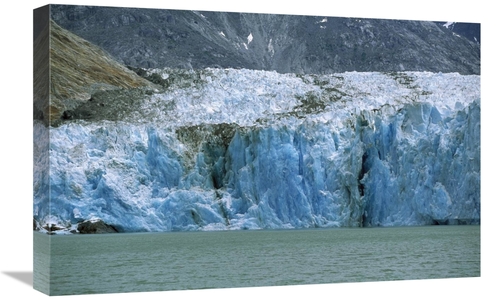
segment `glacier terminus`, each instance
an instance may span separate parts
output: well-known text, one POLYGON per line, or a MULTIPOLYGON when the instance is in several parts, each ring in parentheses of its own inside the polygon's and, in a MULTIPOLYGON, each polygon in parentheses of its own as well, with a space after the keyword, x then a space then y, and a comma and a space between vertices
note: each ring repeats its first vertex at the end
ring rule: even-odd
POLYGON ((272 71, 206 68, 198 70, 145 69, 146 74, 171 82, 168 88, 151 93, 138 100, 130 110, 107 107, 115 118, 73 119, 54 126, 34 123, 34 140, 47 140, 48 150, 34 147, 34 218, 42 232, 53 227, 55 233, 78 232, 78 223, 102 221, 120 232, 151 232, 166 231, 398 226, 444 224, 480 224, 480 76, 453 73, 409 72, 351 72, 321 75, 288 73, 282 74, 272 71))

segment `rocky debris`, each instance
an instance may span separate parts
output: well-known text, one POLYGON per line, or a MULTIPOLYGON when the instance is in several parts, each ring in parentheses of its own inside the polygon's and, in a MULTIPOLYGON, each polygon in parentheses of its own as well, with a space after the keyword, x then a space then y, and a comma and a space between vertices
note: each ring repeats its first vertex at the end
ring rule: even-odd
POLYGON ((42 228, 46 230, 48 234, 55 234, 55 232, 60 231, 66 230, 66 228, 58 226, 59 225, 53 224, 47 224, 42 228))
POLYGON ((115 89, 95 92, 92 97, 74 109, 65 110, 59 120, 53 124, 58 124, 66 121, 79 119, 84 120, 91 121, 108 120, 112 121, 121 120, 129 113, 139 111, 143 99, 148 95, 148 91, 140 88, 134 88, 130 89, 115 89))
POLYGON ((101 220, 93 221, 95 220, 85 220, 87 221, 80 222, 78 225, 77 229, 80 234, 90 234, 111 233, 117 233, 118 231, 114 226, 107 224, 101 220))

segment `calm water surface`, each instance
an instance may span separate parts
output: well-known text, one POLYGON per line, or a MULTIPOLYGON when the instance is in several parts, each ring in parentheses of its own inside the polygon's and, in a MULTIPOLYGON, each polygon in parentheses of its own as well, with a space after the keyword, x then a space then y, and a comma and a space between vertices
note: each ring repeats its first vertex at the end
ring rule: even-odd
POLYGON ((126 292, 285 285, 438 278, 480 277, 480 226, 425 226, 420 227, 289 230, 152 233, 52 236, 35 233, 35 245, 44 244, 45 249, 35 249, 34 262, 35 266, 34 283, 36 289, 48 289, 51 295, 126 292), (36 270, 47 270, 50 264, 50 275, 36 270), (47 245, 52 250, 49 257, 47 245))

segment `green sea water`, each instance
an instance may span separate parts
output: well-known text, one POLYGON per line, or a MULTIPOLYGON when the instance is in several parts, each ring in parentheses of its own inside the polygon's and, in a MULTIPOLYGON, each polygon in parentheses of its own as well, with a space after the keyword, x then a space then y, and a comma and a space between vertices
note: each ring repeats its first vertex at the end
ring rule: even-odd
POLYGON ((34 232, 34 288, 50 295, 112 293, 192 289, 269 286, 373 281, 473 277, 480 277, 480 226, 425 226, 417 227, 320 229, 197 232, 133 233, 90 235, 48 235, 34 232))

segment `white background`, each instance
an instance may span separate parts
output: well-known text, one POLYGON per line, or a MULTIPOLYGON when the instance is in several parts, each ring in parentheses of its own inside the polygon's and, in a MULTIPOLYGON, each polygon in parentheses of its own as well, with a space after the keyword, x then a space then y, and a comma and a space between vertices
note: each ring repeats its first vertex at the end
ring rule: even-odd
POLYGON ((333 16, 467 22, 481 23, 482 60, 481 149, 482 153, 481 196, 482 219, 481 252, 481 278, 425 280, 389 282, 332 284, 263 288, 241 288, 208 290, 69 296, 78 299, 230 299, 305 299, 317 298, 336 299, 340 298, 359 299, 419 299, 423 298, 442 299, 492 299, 498 296, 498 290, 494 290, 494 284, 500 284, 500 276, 496 273, 500 251, 497 244, 499 233, 495 222, 499 212, 495 182, 498 165, 495 150, 499 127, 496 123, 498 78, 495 74, 498 69, 496 22, 498 11, 493 5, 494 1, 430 1, 426 0, 412 1, 348 1, 329 1, 307 0, 296 2, 251 0, 229 2, 217 0, 205 1, 184 0, 180 1, 68 1, 62 2, 24 1, 4 1, 1 17, 1 44, 0 74, 1 78, 0 155, 1 162, 0 195, 0 218, 2 239, 0 243, 0 299, 46 299, 45 295, 32 289, 31 283, 32 261, 32 21, 33 9, 48 4, 73 4, 226 11, 333 16))

